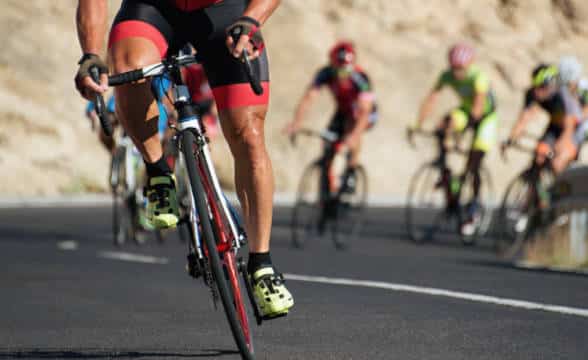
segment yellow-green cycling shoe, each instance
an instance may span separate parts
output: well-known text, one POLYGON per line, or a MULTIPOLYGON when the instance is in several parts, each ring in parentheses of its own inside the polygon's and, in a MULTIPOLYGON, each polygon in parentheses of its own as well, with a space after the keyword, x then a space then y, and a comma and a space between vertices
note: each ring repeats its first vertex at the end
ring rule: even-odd
POLYGON ((146 213, 148 221, 157 229, 161 229, 172 228, 176 226, 179 220, 179 215, 175 183, 175 177, 172 175, 151 177, 148 182, 145 192, 147 199, 147 204, 146 213))
POLYGON ((272 267, 262 267, 254 272, 251 276, 251 280, 254 296, 259 308, 262 318, 269 319, 286 315, 291 307, 294 305, 293 297, 284 284, 284 279, 282 274, 277 274, 272 267))

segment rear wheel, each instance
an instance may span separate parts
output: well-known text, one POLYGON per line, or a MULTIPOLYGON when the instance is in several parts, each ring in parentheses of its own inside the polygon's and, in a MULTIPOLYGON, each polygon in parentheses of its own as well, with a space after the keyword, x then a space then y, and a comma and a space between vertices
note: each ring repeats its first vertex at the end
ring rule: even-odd
POLYGON ((321 182, 322 166, 318 161, 308 166, 304 171, 297 191, 296 200, 293 210, 291 225, 292 235, 292 245, 297 248, 302 248, 310 242, 314 241, 319 236, 319 223, 323 204, 321 204, 321 182))
POLYGON ((209 205, 214 206, 214 204, 209 204, 206 198, 206 192, 204 188, 194 152, 196 144, 194 135, 189 131, 184 131, 181 136, 183 152, 190 185, 196 206, 198 214, 209 265, 223 305, 232 333, 243 359, 254 359, 252 337, 246 312, 245 312, 240 290, 239 279, 234 253, 229 249, 220 253, 217 249, 217 237, 213 228, 212 220, 208 211, 209 205))
POLYGON ((405 218, 408 234, 411 240, 418 244, 433 241, 444 227, 448 216, 446 202, 445 186, 436 187, 436 183, 440 180, 441 173, 438 166, 429 163, 421 166, 413 176, 410 183, 405 214, 405 218))
POLYGON ((337 249, 344 249, 350 246, 353 241, 360 236, 363 224, 368 191, 368 180, 367 173, 364 167, 360 165, 355 169, 355 173, 353 179, 344 179, 336 204, 337 207, 334 215, 335 223, 333 234, 333 240, 337 249))

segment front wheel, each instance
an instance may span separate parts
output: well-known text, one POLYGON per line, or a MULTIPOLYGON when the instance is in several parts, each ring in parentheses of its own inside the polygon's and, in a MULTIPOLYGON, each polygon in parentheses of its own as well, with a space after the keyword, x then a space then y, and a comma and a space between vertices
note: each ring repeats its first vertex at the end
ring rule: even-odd
MULTIPOLYGON (((190 185, 201 227, 205 249, 212 274, 219 294, 234 338, 241 354, 244 359, 254 359, 253 352, 253 345, 251 332, 241 296, 238 273, 234 253, 230 250, 222 252, 222 261, 217 246, 217 235, 213 228, 211 216, 208 210, 209 205, 198 166, 195 153, 196 145, 194 134, 190 130, 182 132, 181 143, 190 185)), ((215 204, 210 204, 212 208, 215 204)))
POLYGON ((360 236, 363 225, 368 192, 368 180, 367 173, 364 167, 360 165, 355 170, 353 175, 347 174, 343 176, 343 181, 336 200, 336 207, 334 216, 335 220, 334 226, 333 237, 334 244, 337 249, 345 249, 349 247, 351 243, 360 236))
POLYGON ((500 257, 508 259, 514 257, 522 247, 535 205, 536 192, 529 178, 528 172, 524 172, 513 179, 506 189, 498 215, 498 222, 500 231, 494 243, 496 252, 500 257))
POLYGON ((442 228, 451 217, 454 210, 447 206, 447 202, 446 185, 442 183, 440 167, 434 164, 428 163, 421 166, 412 177, 408 193, 405 214, 405 219, 408 236, 415 243, 420 244, 432 241, 438 236, 442 228))

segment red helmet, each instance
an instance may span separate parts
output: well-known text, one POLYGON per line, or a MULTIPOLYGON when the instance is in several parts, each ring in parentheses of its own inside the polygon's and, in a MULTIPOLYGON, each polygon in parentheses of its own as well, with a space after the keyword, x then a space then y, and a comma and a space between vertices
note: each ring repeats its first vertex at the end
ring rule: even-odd
POLYGON ((330 61, 333 66, 339 67, 355 63, 355 50, 354 46, 351 42, 345 41, 341 41, 336 44, 331 50, 329 54, 330 61))
POLYGON ((464 43, 459 43, 453 46, 452 46, 449 52, 448 57, 449 63, 452 68, 458 67, 465 67, 469 65, 473 62, 475 55, 474 49, 470 46, 464 43))

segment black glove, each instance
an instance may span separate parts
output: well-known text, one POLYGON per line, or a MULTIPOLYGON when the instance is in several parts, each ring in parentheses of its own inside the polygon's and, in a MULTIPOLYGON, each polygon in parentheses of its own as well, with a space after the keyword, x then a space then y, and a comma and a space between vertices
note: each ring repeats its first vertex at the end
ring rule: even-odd
POLYGON ((75 80, 76 87, 81 94, 82 90, 82 81, 85 77, 90 76, 91 78, 90 69, 94 67, 98 68, 100 74, 108 73, 108 68, 107 66, 98 55, 90 53, 86 53, 81 58, 78 63, 80 65, 77 73, 74 80, 75 80))
POLYGON ((250 42, 256 50, 262 51, 264 47, 264 41, 260 30, 260 26, 259 22, 252 18, 247 16, 242 16, 236 21, 226 29, 226 33, 233 38, 234 44, 237 44, 241 36, 248 35, 250 42))

